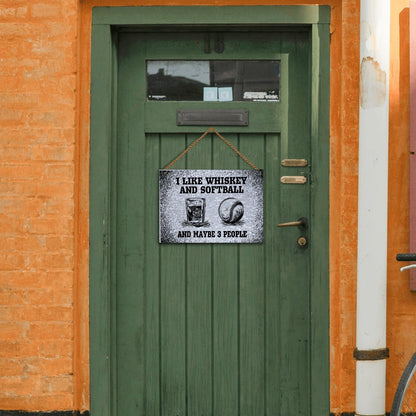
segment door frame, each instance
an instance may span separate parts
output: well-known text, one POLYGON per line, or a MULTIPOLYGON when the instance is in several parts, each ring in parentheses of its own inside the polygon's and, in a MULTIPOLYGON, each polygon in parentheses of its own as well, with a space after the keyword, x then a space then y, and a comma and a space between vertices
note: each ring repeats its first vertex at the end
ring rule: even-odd
POLYGON ((117 32, 132 27, 148 31, 181 27, 197 28, 203 26, 231 25, 254 31, 267 27, 309 27, 311 31, 311 157, 314 162, 311 177, 310 257, 311 282, 310 305, 310 359, 311 365, 310 386, 314 386, 309 398, 311 416, 330 414, 329 393, 329 164, 329 104, 330 40, 330 6, 325 6, 140 6, 136 7, 95 7, 92 15, 91 80, 90 168, 89 291, 90 335, 90 408, 92 416, 115 416, 116 369, 115 346, 116 319, 111 314, 111 306, 115 300, 115 218, 117 127, 116 121, 117 93, 117 32))

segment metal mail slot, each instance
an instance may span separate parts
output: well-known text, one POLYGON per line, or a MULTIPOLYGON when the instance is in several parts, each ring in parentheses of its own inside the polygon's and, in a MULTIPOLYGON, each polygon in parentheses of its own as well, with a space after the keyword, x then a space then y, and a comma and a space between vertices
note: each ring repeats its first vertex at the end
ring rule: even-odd
POLYGON ((189 109, 191 110, 177 110, 177 126, 197 126, 201 125, 218 126, 248 126, 248 110, 233 110, 229 109, 215 110, 211 109, 201 110, 189 109))

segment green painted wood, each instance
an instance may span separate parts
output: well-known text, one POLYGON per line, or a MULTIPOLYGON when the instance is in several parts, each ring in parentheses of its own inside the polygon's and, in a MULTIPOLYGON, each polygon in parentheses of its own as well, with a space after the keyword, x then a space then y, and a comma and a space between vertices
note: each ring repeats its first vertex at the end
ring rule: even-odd
POLYGON ((328 396, 324 393, 329 390, 329 360, 322 360, 321 357, 329 357, 329 336, 324 337, 323 333, 328 333, 329 323, 329 279, 327 270, 329 270, 329 216, 321 214, 329 212, 329 140, 329 71, 330 65, 329 61, 330 37, 328 24, 324 23, 312 27, 312 71, 311 94, 312 98, 311 135, 313 168, 312 173, 311 202, 312 214, 311 239, 316 242, 311 248, 311 273, 314 278, 311 281, 311 314, 315 317, 311 324, 311 386, 319 383, 323 386, 311 396, 311 410, 315 415, 328 411, 328 396))
POLYGON ((131 46, 128 42, 120 45, 119 53, 124 54, 127 58, 119 61, 118 70, 118 84, 117 93, 122 99, 118 100, 117 136, 124 138, 116 141, 117 167, 114 173, 116 177, 116 193, 117 207, 114 213, 116 220, 116 258, 115 301, 112 305, 112 313, 116 321, 117 392, 117 414, 133 414, 138 411, 142 412, 144 407, 144 396, 135 394, 135 392, 144 390, 145 373, 143 363, 144 345, 141 341, 146 318, 143 313, 145 295, 143 291, 145 276, 145 253, 144 249, 145 233, 131 232, 129 230, 143 230, 145 223, 145 161, 143 156, 145 152, 145 135, 140 127, 143 123, 143 96, 140 90, 133 90, 120 80, 136 76, 138 69, 136 65, 141 56, 130 52, 131 46), (126 116, 129 112, 138 115, 125 122, 126 116), (132 371, 135 377, 130 377, 132 371))
POLYGON ((109 175, 111 165, 112 109, 112 41, 109 30, 104 27, 93 27, 92 35, 95 41, 91 59, 92 72, 94 76, 91 83, 91 129, 94 133, 91 137, 91 161, 90 186, 92 190, 90 202, 90 211, 95 214, 90 217, 90 277, 90 335, 91 397, 101 397, 101 400, 91 401, 91 410, 93 414, 110 415, 112 402, 112 393, 113 387, 111 373, 111 364, 109 359, 112 355, 111 342, 110 277, 110 223, 107 216, 110 211, 110 197, 111 183, 109 175), (104 124, 101 119, 102 114, 106 115, 104 124), (109 70, 100 72, 103 67, 109 70))
POLYGON ((160 165, 160 153, 161 149, 160 136, 157 134, 148 134, 146 138, 145 165, 145 178, 147 193, 147 198, 149 203, 145 205, 145 216, 146 220, 144 225, 145 245, 145 279, 143 291, 146 295, 144 300, 145 332, 144 342, 145 354, 143 358, 145 375, 144 414, 151 416, 159 416, 161 409, 161 398, 160 385, 161 381, 160 344, 161 340, 160 335, 160 306, 159 297, 161 280, 160 269, 160 248, 157 239, 147 237, 158 234, 158 211, 153 208, 157 206, 159 197, 158 188, 158 177, 157 172, 160 165))
POLYGON ((265 145, 265 152, 267 156, 265 163, 265 168, 264 187, 272 191, 265 193, 265 205, 268 209, 267 217, 268 225, 264 230, 265 246, 265 302, 267 306, 265 313, 265 327, 266 331, 265 342, 265 382, 266 386, 265 395, 265 414, 273 415, 281 412, 282 395, 281 376, 281 354, 275 352, 281 350, 281 320, 285 313, 281 311, 281 299, 280 280, 277 276, 276 270, 280 270, 285 263, 280 253, 282 247, 285 243, 281 241, 281 236, 275 232, 274 226, 280 222, 280 200, 281 196, 280 187, 275 178, 280 178, 281 144, 281 135, 268 135, 265 145))
POLYGON ((278 6, 247 6, 243 7, 233 6, 212 7, 200 6, 178 6, 169 8, 169 13, 166 12, 166 7, 96 7, 93 11, 93 24, 132 25, 193 25, 251 25, 255 24, 260 25, 279 25, 329 23, 329 7, 325 8, 314 6, 278 6))
MULTIPOLYGON (((295 240, 301 235, 310 236, 296 228, 283 228, 278 230, 278 235, 282 242, 287 240, 287 244, 281 244, 279 252, 281 257, 280 266, 281 273, 280 286, 280 334, 287 334, 280 341, 280 348, 281 360, 286 364, 280 367, 280 411, 305 415, 309 414, 309 402, 295 399, 299 395, 308 396, 310 389, 308 376, 310 369, 309 350, 310 346, 309 333, 309 265, 307 260, 301 267, 305 254, 309 252, 299 248, 295 240), (297 307, 292 307, 294 301, 297 307)), ((300 154, 310 153, 309 128, 305 128, 310 122, 308 115, 311 108, 303 106, 298 107, 296 112, 290 110, 295 104, 303 101, 309 94, 310 85, 306 76, 299 72, 298 68, 308 68, 309 55, 308 36, 303 33, 296 33, 296 48, 291 47, 290 39, 283 44, 281 48, 291 48, 289 55, 288 70, 291 75, 289 82, 289 110, 287 116, 288 137, 285 147, 285 157, 294 158, 301 158, 300 154)), ((280 187, 280 217, 279 222, 292 221, 304 216, 310 218, 309 211, 305 210, 305 202, 309 200, 309 186, 282 185, 280 187)), ((281 167, 281 175, 302 175, 307 174, 304 168, 287 168, 281 167)))
MULTIPOLYGON (((92 414, 184 415, 188 413, 237 414, 260 412, 267 414, 299 413, 316 415, 328 412, 329 377, 322 381, 322 374, 328 374, 328 325, 327 215, 327 175, 328 143, 328 111, 326 79, 329 66, 328 25, 314 26, 306 44, 303 32, 293 41, 281 38, 279 52, 290 72, 312 68, 312 80, 321 80, 318 88, 312 89, 309 75, 290 78, 290 89, 281 93, 285 104, 280 109, 281 130, 271 134, 226 134, 248 157, 265 169, 265 219, 265 243, 261 245, 217 245, 211 246, 159 245, 157 241, 157 169, 167 164, 196 136, 196 131, 172 134, 144 133, 144 90, 140 86, 141 60, 150 53, 162 51, 160 37, 156 49, 137 41, 137 34, 121 34, 120 44, 110 38, 110 25, 93 25, 93 95, 91 154, 91 274, 91 327, 92 414), (289 169, 279 166, 283 154, 298 158, 299 140, 305 143, 312 160, 323 160, 313 171, 313 185, 297 187, 280 185, 278 177, 289 169), (305 252, 296 246, 297 229, 283 235, 274 227, 277 222, 301 214, 305 201, 310 201, 314 225, 310 231, 312 241, 319 241, 323 248, 311 245, 309 253, 316 253, 304 263, 305 252), (117 46, 119 58, 119 84, 112 88, 112 79, 116 74, 112 59, 117 46), (310 310, 323 321, 310 320, 310 310), (117 124, 112 115, 114 107, 118 110, 117 124), (324 47, 310 50, 321 42, 324 47)), ((216 137, 207 137, 199 149, 195 148, 174 167, 247 167, 216 137)), ((244 42, 237 43, 238 34, 233 33, 230 51, 244 50, 244 42)), ((247 48, 254 48, 252 37, 247 48)))
MULTIPOLYGON (((185 415, 186 411, 187 371, 186 357, 187 353, 187 327, 186 323, 187 317, 186 293, 187 277, 187 262, 186 245, 161 245, 161 278, 160 297, 161 319, 160 328, 161 334, 160 349, 161 371, 161 415, 185 415)), ((162 165, 169 162, 172 154, 177 154, 186 147, 186 138, 181 135, 163 135, 161 139, 161 159, 162 165)), ((185 159, 178 161, 178 168, 186 168, 185 159)), ((158 206, 153 206, 153 210, 158 210, 158 206)), ((158 238, 158 234, 153 237, 158 238)))
MULTIPOLYGON (((187 133, 200 133, 203 126, 177 126, 177 111, 195 109, 201 110, 214 109, 249 110, 249 125, 240 127, 218 126, 224 133, 232 133, 237 131, 249 133, 258 132, 277 132, 281 131, 280 115, 281 115, 280 103, 263 103, 241 102, 221 102, 216 103, 208 102, 162 102, 148 101, 145 105, 145 131, 149 133, 153 132, 168 133, 186 132, 187 133)), ((211 125, 206 125, 207 129, 211 125)))
MULTIPOLYGON (((215 380, 213 387, 213 415, 222 414, 226 416, 237 416, 239 412, 239 326, 238 322, 239 312, 239 271, 238 267, 239 261, 239 253, 238 244, 213 245, 213 249, 213 328, 213 376, 215 380)), ((224 143, 214 137, 213 148, 213 169, 237 169, 239 165, 239 157, 224 145, 224 143)), ((238 134, 227 134, 227 140, 238 148, 238 134)))
MULTIPOLYGON (((190 244, 186 246, 187 258, 187 289, 186 293, 187 313, 187 390, 188 406, 187 410, 189 414, 211 414, 212 404, 212 336, 212 247, 206 247, 202 244, 190 244)), ((186 169, 212 169, 212 137, 207 137, 187 155, 186 169)), ((187 146, 196 140, 200 135, 188 134, 187 139, 187 146)))
MULTIPOLYGON (((240 415, 245 416, 256 414, 265 414, 265 344, 265 308, 264 297, 265 293, 264 280, 264 271, 265 267, 264 256, 265 244, 259 245, 239 245, 239 323, 240 329, 239 333, 240 351, 239 363, 240 375, 240 415)), ((266 137, 262 134, 240 135, 239 149, 244 154, 250 154, 251 161, 257 166, 264 167, 265 156, 264 149, 266 137)), ((271 226, 266 217, 264 228, 271 226)), ((264 211, 267 215, 268 207, 264 206, 264 211)), ((245 163, 240 161, 240 169, 245 163)))
MULTIPOLYGON (((111 140, 110 156, 111 188, 109 199, 110 203, 110 209, 113 214, 117 209, 117 198, 113 197, 117 194, 117 182, 113 167, 118 165, 117 156, 117 145, 111 140)), ((117 264, 116 259, 117 254, 115 250, 111 250, 111 244, 109 253, 110 257, 110 296, 108 297, 111 305, 117 304, 117 283, 116 279, 111 279, 117 272, 116 268, 117 264)), ((118 69, 116 48, 114 47, 118 42, 117 34, 113 34, 111 41, 113 46, 112 49, 112 94, 113 100, 117 101, 118 91, 117 81, 118 77, 118 69)), ((110 357, 111 375, 117 374, 117 368, 118 364, 116 350, 117 352, 117 338, 111 335, 111 350, 110 357)), ((111 395, 111 414, 117 414, 117 387, 116 378, 113 376, 110 393, 111 395)), ((111 137, 116 137, 117 133, 117 108, 112 105, 111 130, 112 130, 111 137)), ((117 223, 113 221, 108 221, 110 228, 110 235, 111 240, 116 241, 117 235, 117 223)), ((117 322, 117 317, 114 313, 110 312, 110 328, 116 328, 117 322)))

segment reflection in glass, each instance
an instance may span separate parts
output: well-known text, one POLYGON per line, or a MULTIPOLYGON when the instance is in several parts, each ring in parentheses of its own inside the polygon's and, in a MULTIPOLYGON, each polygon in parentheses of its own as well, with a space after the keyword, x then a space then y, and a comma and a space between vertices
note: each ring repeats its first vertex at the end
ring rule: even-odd
POLYGON ((226 91, 228 97, 223 101, 268 101, 275 102, 280 100, 279 92, 280 66, 280 61, 260 60, 256 61, 248 60, 233 61, 229 60, 216 60, 212 61, 147 61, 147 95, 149 100, 182 101, 203 101, 207 95, 208 87, 212 93, 212 88, 218 88, 219 93, 217 95, 219 101, 226 91))

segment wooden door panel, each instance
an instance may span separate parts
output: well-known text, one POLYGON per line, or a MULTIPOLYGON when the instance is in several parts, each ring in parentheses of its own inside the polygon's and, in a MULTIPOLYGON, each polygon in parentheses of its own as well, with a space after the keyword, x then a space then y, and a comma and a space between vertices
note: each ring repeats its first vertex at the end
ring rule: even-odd
MULTIPOLYGON (((118 410, 120 414, 142 414, 147 416, 224 415, 236 416, 293 413, 304 415, 308 413, 309 375, 309 263, 307 250, 300 249, 296 243, 300 230, 289 229, 282 232, 276 228, 277 222, 309 215, 309 186, 281 185, 280 176, 294 172, 280 166, 281 159, 289 155, 308 158, 309 151, 307 119, 301 122, 289 113, 291 109, 302 117, 310 103, 301 96, 309 85, 305 76, 297 76, 298 86, 293 94, 287 93, 287 103, 277 105, 281 126, 272 133, 246 132, 242 128, 224 133, 225 137, 255 164, 264 170, 264 244, 158 244, 158 172, 204 132, 157 133, 157 119, 149 134, 144 131, 143 64, 146 52, 163 56, 161 41, 156 48, 141 48, 140 35, 126 34, 126 40, 120 37, 119 89, 124 95, 119 101, 117 156, 117 240, 114 324, 117 328, 116 359, 118 410)), ((246 163, 214 135, 208 135, 172 167, 180 169, 247 169, 246 163)), ((275 42, 279 51, 288 55, 287 66, 292 71, 307 70, 308 53, 306 47, 284 39, 275 42)), ((244 41, 229 49, 227 57, 238 50, 241 58, 244 41)), ((169 52, 172 56, 183 48, 168 42, 169 52)))

